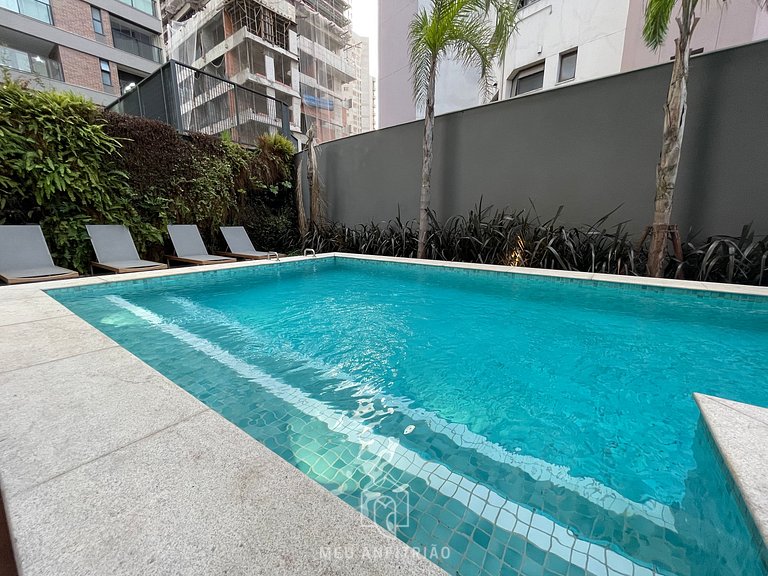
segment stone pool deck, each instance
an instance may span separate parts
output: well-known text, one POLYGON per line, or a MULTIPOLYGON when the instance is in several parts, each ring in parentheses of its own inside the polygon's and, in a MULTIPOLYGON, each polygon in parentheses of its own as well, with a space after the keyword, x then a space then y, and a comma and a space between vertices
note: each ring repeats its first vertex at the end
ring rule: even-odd
MULTIPOLYGON (((442 570, 393 537, 44 293, 44 289, 261 265, 281 265, 274 262, 253 262, 80 279, 0 288, 0 482, 20 575, 131 574, 407 574, 445 574, 442 570)), ((768 533, 768 410, 699 395, 696 399, 718 447, 764 539, 768 533)), ((610 276, 384 258, 359 258, 453 266, 463 268, 768 296, 768 289, 610 276)), ((354 256, 330 253, 317 258, 354 256)))

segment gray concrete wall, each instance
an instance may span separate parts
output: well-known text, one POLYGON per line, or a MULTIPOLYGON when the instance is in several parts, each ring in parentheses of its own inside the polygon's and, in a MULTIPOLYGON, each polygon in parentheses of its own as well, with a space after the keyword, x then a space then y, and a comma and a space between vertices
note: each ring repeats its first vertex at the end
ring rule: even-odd
MULTIPOLYGON (((561 220, 571 224, 590 223, 621 205, 612 222, 628 220, 633 231, 641 230, 652 218, 655 172, 661 142, 662 108, 669 81, 670 65, 664 65, 482 106, 438 117, 436 123, 432 205, 441 219, 468 211, 483 198, 483 204, 524 210, 534 203, 539 214, 550 218, 561 204, 566 207, 561 220)), ((699 56, 692 61, 688 121, 673 217, 685 233, 691 226, 707 234, 738 234, 743 224, 754 221, 757 232, 768 234, 768 54, 768 41, 699 56)), ((329 218, 349 224, 393 219, 399 208, 406 219, 417 216, 422 152, 422 123, 414 122, 327 143, 319 147, 320 174, 326 189, 329 218)))

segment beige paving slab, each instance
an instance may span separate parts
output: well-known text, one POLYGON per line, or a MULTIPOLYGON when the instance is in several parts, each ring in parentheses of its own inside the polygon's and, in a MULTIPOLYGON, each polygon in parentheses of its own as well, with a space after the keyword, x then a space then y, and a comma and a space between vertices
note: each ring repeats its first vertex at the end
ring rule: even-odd
POLYGON ((3 374, 0 383, 0 467, 0 482, 6 497, 63 473, 180 421, 205 409, 201 403, 120 346, 98 351, 16 370, 3 374))
POLYGON ((35 321, 69 315, 68 309, 42 291, 37 290, 30 292, 12 292, 7 295, 0 293, 0 327, 24 322, 35 321))
POLYGON ((725 462, 763 540, 768 544, 768 409, 696 393, 694 396, 717 447, 725 462))
MULTIPOLYGON (((5 372, 101 349, 117 346, 115 342, 75 315, 70 315, 8 325, 0 329, 0 375, 5 372)), ((34 302, 30 302, 17 309, 18 315, 34 314, 34 302)), ((0 385, 5 380, 5 376, 0 376, 0 385)))
POLYGON ((55 288, 59 288, 90 285, 103 283, 103 280, 95 276, 84 276, 71 279, 61 280, 55 280, 44 282, 37 282, 24 284, 8 285, 0 285, 0 298, 15 293, 32 292, 38 290, 45 290, 55 288))
POLYGON ((445 573, 423 557, 410 553, 407 547, 215 413, 208 411, 9 499, 9 517, 17 543, 18 560, 24 576, 64 576, 88 574, 199 575, 436 575, 445 573), (390 559, 375 554, 389 551, 390 559))

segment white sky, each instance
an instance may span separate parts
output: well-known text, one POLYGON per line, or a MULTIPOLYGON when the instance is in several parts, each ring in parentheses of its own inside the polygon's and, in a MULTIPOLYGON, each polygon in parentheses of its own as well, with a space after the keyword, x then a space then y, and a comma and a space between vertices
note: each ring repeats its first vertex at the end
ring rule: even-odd
POLYGON ((353 31, 362 36, 368 37, 370 41, 370 73, 374 78, 378 78, 378 4, 379 0, 350 0, 349 3, 351 4, 350 15, 353 31))

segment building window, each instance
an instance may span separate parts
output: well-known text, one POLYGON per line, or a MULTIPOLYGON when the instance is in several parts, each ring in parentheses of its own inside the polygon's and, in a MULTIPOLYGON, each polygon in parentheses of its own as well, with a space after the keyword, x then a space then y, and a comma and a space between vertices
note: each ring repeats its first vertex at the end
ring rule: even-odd
POLYGON ((154 0, 119 0, 123 3, 131 6, 147 14, 156 15, 154 0))
POLYGON ((574 50, 560 55, 560 65, 558 78, 558 82, 561 82, 574 79, 576 70, 577 58, 577 51, 574 50))
POLYGON ((110 16, 113 44, 115 48, 122 50, 153 61, 159 63, 162 61, 162 50, 155 45, 158 37, 150 32, 134 26, 116 17, 110 16))
POLYGON ((47 56, 42 56, 32 53, 0 45, 0 65, 23 72, 30 73, 55 80, 63 81, 63 76, 59 62, 47 56))
POLYGON ((49 24, 53 24, 51 8, 48 0, 0 0, 0 7, 35 19, 49 24))
POLYGON ((103 22, 102 23, 101 10, 91 5, 92 20, 94 32, 99 35, 104 35, 103 22))
POLYGON ((544 64, 540 64, 520 71, 514 79, 513 95, 516 96, 534 91, 539 90, 543 87, 544 71, 544 64))
POLYGON ((101 59, 100 63, 102 82, 105 87, 112 87, 112 79, 111 74, 110 65, 108 61, 101 59))

